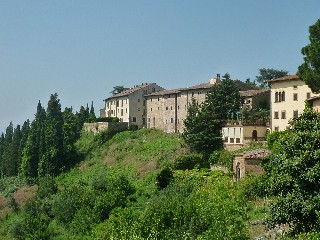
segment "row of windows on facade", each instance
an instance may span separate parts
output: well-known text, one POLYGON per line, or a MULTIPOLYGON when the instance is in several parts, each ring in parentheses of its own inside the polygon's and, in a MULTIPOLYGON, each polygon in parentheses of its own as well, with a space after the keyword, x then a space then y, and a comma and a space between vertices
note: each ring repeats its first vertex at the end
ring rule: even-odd
MULTIPOLYGON (((286 110, 282 110, 284 111, 281 111, 281 119, 286 119, 286 110)), ((279 119, 279 113, 278 111, 274 111, 274 119, 279 119)), ((294 110, 293 113, 293 118, 299 117, 298 116, 298 110, 294 110)))
MULTIPOLYGON (((275 102, 281 102, 285 101, 285 92, 283 91, 281 92, 275 92, 275 102)), ((293 101, 298 101, 298 93, 293 93, 293 101)), ((311 92, 308 92, 306 95, 306 99, 309 99, 311 96, 311 92)))
MULTIPOLYGON (((175 107, 171 106, 170 105, 170 110, 174 110, 174 108, 175 107)), ((180 106, 178 104, 177 109, 178 110, 180 110, 180 106)), ((169 107, 167 106, 166 105, 166 110, 169 110, 169 107)), ((185 105, 185 110, 187 110, 187 105, 185 105)), ((150 111, 153 111, 153 108, 150 108, 150 111)), ((158 110, 160 110, 160 107, 157 107, 158 110)), ((138 107, 138 111, 141 111, 139 109, 138 107)))

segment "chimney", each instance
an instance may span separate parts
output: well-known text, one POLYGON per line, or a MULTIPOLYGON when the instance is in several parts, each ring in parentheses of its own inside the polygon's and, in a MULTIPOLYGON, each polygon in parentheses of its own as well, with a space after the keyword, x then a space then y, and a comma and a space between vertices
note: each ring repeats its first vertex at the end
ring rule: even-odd
POLYGON ((211 78, 210 80, 210 84, 214 85, 215 84, 220 82, 220 74, 218 74, 217 73, 216 78, 211 78))

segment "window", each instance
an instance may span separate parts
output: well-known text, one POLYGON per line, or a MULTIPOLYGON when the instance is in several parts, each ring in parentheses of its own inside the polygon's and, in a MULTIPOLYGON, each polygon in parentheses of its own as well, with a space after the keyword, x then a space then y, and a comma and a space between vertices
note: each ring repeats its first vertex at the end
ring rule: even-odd
POLYGON ((276 111, 274 113, 274 119, 279 119, 279 113, 280 112, 276 111))
POLYGON ((138 99, 138 102, 140 102, 140 99, 138 99))
POLYGON ((293 89, 297 89, 298 87, 299 86, 295 85, 294 84, 293 89))
POLYGON ((140 108, 138 108, 138 111, 140 111, 140 108))
POLYGON ((275 102, 278 102, 279 93, 277 92, 275 92, 275 102))
POLYGON ((123 116, 123 109, 121 109, 121 116, 123 116))
POLYGON ((136 122, 136 117, 133 117, 132 120, 132 122, 136 122))
POLYGON ((116 106, 119 107, 119 101, 117 99, 116 103, 116 106))
POLYGON ((281 95, 283 95, 281 97, 281 101, 285 101, 285 92, 283 91, 281 95))
POLYGON ((160 107, 158 107, 158 110, 160 110, 160 107))
POLYGON ((282 111, 281 114, 281 119, 286 119, 286 111, 282 111))
POLYGON ((294 110, 293 113, 293 118, 299 117, 298 116, 298 110, 294 110))
POLYGON ((294 93, 293 96, 293 101, 298 101, 298 93, 294 93))
POLYGON ((173 109, 171 105, 171 111, 173 109))
POLYGON ((173 118, 171 118, 171 123, 173 123, 173 118))
POLYGON ((277 125, 274 129, 275 131, 279 131, 279 127, 277 125))
POLYGON ((307 98, 308 100, 311 96, 311 93, 309 91, 307 94, 307 98))
POLYGON ((158 98, 158 102, 160 100, 159 96, 158 98))
POLYGON ((166 107, 166 110, 168 110, 168 107, 166 107))
POLYGON ((150 108, 150 111, 152 111, 152 108, 150 108))
POLYGON ((127 112, 127 107, 126 109, 126 114, 127 112))
POLYGON ((121 107, 123 107, 123 100, 121 100, 121 107))
POLYGON ((147 105, 146 104, 146 100, 143 100, 143 106, 147 105))
POLYGON ((155 92, 155 88, 153 86, 152 91, 153 92, 155 92))

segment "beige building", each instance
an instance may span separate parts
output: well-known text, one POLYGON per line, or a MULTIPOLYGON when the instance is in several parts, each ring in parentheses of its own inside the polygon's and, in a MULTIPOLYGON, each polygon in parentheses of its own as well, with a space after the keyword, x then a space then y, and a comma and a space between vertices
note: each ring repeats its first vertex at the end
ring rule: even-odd
MULTIPOLYGON (((184 132, 184 127, 183 120, 187 117, 188 107, 192 101, 192 97, 200 104, 205 100, 206 94, 213 85, 220 81, 220 76, 218 73, 216 78, 212 79, 207 83, 205 83, 189 87, 171 90, 165 90, 153 93, 146 96, 147 102, 147 128, 156 128, 164 130, 166 132, 184 132)), ((238 86, 240 90, 248 90, 250 87, 244 83, 238 80, 234 81, 238 86)))
POLYGON ((314 111, 320 112, 320 96, 315 96, 313 97, 312 97, 307 100, 311 105, 314 111))
POLYGON ((271 131, 279 131, 284 130, 289 128, 288 121, 302 113, 305 107, 305 101, 310 98, 316 96, 306 84, 296 75, 290 75, 292 76, 281 77, 283 78, 273 79, 268 81, 271 85, 271 131))
POLYGON ((105 104, 103 109, 99 111, 101 117, 115 117, 119 118, 120 122, 126 122, 130 125, 135 125, 139 128, 144 127, 146 123, 146 100, 145 95, 159 91, 164 89, 154 83, 143 83, 143 84, 135 86, 120 93, 114 95, 104 100, 105 104))

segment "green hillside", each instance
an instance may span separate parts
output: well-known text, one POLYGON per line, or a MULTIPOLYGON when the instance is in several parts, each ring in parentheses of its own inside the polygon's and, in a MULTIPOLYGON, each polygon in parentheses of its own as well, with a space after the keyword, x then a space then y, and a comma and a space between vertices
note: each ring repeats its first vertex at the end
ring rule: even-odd
POLYGON ((95 135, 88 133, 83 133, 76 146, 80 159, 75 166, 54 178, 50 177, 41 178, 37 185, 27 185, 17 178, 4 178, 0 184, 2 195, 0 202, 0 235, 1 239, 50 239, 249 239, 249 234, 252 230, 247 220, 256 218, 254 209, 248 202, 251 190, 247 182, 233 183, 231 175, 198 168, 190 170, 174 170, 175 160, 180 156, 189 152, 178 134, 167 134, 155 129, 142 129, 138 131, 125 131, 112 136, 106 132, 95 135))

